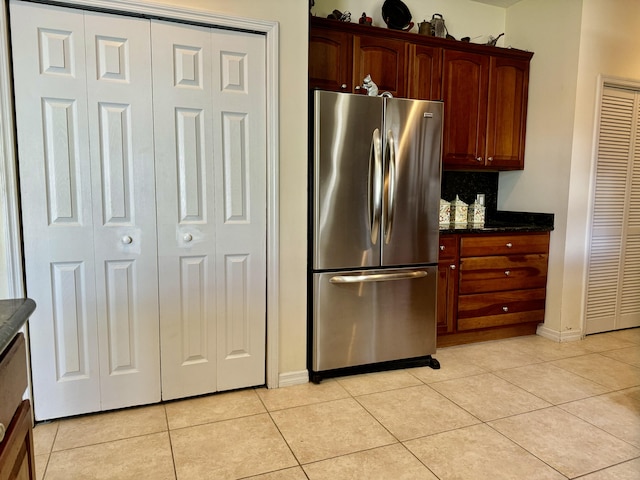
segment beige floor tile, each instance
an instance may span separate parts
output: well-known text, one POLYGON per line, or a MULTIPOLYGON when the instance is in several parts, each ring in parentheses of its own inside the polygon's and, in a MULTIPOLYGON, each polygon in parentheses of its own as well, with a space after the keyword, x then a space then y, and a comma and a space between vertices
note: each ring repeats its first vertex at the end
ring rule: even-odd
POLYGON ((304 470, 310 480, 351 480, 355 479, 378 480, 437 480, 436 476, 431 473, 426 467, 400 444, 392 445, 338 457, 310 464, 304 465, 304 470))
POLYGON ((329 401, 349 397, 348 392, 336 381, 331 379, 323 381, 319 384, 315 384, 310 382, 304 384, 274 389, 259 388, 255 390, 268 410, 272 411, 299 406, 329 401))
POLYGON ((551 403, 558 404, 573 401, 608 392, 610 389, 573 373, 548 363, 539 364, 494 372, 498 376, 551 403))
POLYGON ((52 453, 49 462, 46 473, 45 480, 66 480, 77 479, 87 480, 91 479, 100 480, 174 480, 175 476, 168 431, 154 434, 61 451, 52 453))
POLYGON ((640 368, 609 358, 599 354, 588 355, 560 360, 552 362, 552 364, 612 389, 618 389, 627 388, 640 385, 640 368))
POLYGON ((638 458, 615 466, 604 469, 582 477, 580 477, 580 480, 638 480, 640 477, 640 458, 638 458))
POLYGON ((476 425, 410 441, 405 444, 422 462, 442 480, 456 479, 493 480, 534 479, 539 480, 562 480, 566 478, 520 447, 486 425, 476 425))
POLYGON ((460 353, 461 359, 470 364, 475 365, 487 371, 491 371, 528 365, 542 362, 545 360, 528 351, 523 350, 516 342, 505 340, 496 341, 474 344, 466 346, 460 353))
POLYGON ((610 358, 639 367, 640 367, 640 346, 634 345, 635 346, 614 350, 600 352, 600 354, 610 358))
POLYGON ((484 421, 488 421, 551 406, 549 403, 498 377, 493 374, 488 373, 469 377, 431 384, 431 387, 476 417, 484 421))
POLYGON ((73 418, 60 421, 56 438, 53 447, 53 451, 57 451, 138 436, 165 431, 167 427, 165 411, 163 405, 152 405, 154 406, 134 408, 73 418))
POLYGON ((46 469, 49 459, 50 454, 43 454, 41 455, 35 455, 35 471, 37 480, 42 480, 44 477, 46 469))
POLYGON ((570 403, 561 406, 562 409, 639 448, 640 448, 640 387, 623 390, 570 403))
POLYGON ((297 462, 285 442, 267 413, 174 430, 170 432, 178 480, 189 480, 214 479, 218 480, 233 479, 270 472, 296 466, 297 462))
POLYGON ((479 420, 438 393, 429 386, 420 386, 361 396, 356 399, 398 439, 403 441, 448 430, 479 423, 479 420))
POLYGON ((531 335, 509 339, 510 345, 520 348, 523 352, 541 359, 545 361, 549 361, 572 357, 592 353, 592 351, 583 346, 581 341, 563 342, 556 342, 546 338, 536 335, 531 335))
POLYGON ((59 424, 58 420, 53 422, 41 423, 36 424, 33 430, 34 440, 34 455, 50 454, 58 431, 59 424))
POLYGON ((593 472, 640 456, 640 450, 557 407, 548 408, 494 421, 488 424, 543 461, 563 474, 571 478, 593 472))
POLYGON ((609 350, 631 347, 636 345, 636 343, 630 341, 608 333, 602 333, 604 334, 588 335, 580 342, 583 346, 593 352, 599 352, 609 350))
POLYGON ((294 467, 277 471, 250 477, 245 477, 245 480, 308 480, 307 477, 301 467, 294 467))
POLYGON ((633 328, 609 332, 608 335, 638 344, 640 344, 640 327, 635 327, 637 328, 633 328))
POLYGON ((180 401, 170 402, 165 404, 169 429, 174 429, 187 427, 263 413, 266 411, 262 403, 253 389, 249 389, 231 392, 214 394, 180 401))
POLYGON ((294 453, 300 463, 307 463, 364 450, 395 443, 396 441, 382 426, 353 399, 349 398, 273 412, 271 414, 274 421, 294 453))
POLYGON ((486 373, 486 371, 476 365, 472 365, 456 359, 446 360, 440 361, 440 367, 437 371, 429 367, 420 367, 407 370, 410 374, 414 376, 423 382, 428 384, 456 378, 468 377, 472 375, 477 375, 481 373, 486 373))
POLYGON ((420 385, 423 383, 405 370, 393 370, 395 371, 379 372, 338 378, 337 380, 344 389, 354 396, 391 390, 412 386, 420 385))

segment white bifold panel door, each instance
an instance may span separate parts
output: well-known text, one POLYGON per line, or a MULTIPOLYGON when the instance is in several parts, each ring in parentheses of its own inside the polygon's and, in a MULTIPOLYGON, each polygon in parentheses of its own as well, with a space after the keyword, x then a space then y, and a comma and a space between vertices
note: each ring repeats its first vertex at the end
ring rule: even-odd
POLYGON ((262 36, 14 1, 10 3, 17 132, 27 293, 38 305, 30 321, 32 378, 36 419, 40 420, 128 406, 264 383, 265 359, 266 264, 264 42, 262 36))
POLYGON ((159 271, 163 399, 169 399, 265 383, 266 225, 265 75, 265 38, 251 34, 153 21, 151 26, 153 40, 155 138, 157 181, 159 271))

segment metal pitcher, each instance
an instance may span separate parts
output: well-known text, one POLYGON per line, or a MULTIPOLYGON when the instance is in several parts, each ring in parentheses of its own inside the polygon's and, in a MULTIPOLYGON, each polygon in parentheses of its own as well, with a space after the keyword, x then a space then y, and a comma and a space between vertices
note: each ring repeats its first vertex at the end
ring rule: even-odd
POLYGON ((418 33, 422 35, 432 36, 433 35, 431 23, 425 20, 422 20, 424 21, 418 24, 419 31, 418 33))

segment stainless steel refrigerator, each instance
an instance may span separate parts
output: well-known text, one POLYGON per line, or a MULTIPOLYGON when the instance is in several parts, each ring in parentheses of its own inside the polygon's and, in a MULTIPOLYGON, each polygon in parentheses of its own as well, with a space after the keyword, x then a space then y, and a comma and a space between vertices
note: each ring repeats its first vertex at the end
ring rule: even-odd
POLYGON ((443 104, 436 102, 319 91, 313 91, 311 104, 310 227, 310 251, 309 367, 312 380, 318 382, 323 376, 361 366, 391 367, 402 362, 420 360, 436 369, 440 366, 431 356, 436 351, 436 298, 442 126, 443 104))

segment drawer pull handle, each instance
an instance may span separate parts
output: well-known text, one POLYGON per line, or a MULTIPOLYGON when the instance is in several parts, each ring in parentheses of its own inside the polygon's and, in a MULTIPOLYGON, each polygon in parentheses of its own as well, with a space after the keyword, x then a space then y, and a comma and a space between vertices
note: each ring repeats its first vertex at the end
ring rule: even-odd
POLYGON ((439 247, 441 251, 444 251, 445 250, 445 246, 444 245, 440 245, 439 247))
POLYGON ((503 273, 505 273, 505 276, 510 276, 510 272, 511 274, 510 270, 507 270, 503 273))
POLYGON ((450 267, 451 270, 455 270, 456 269, 456 265, 455 264, 451 264, 450 267))
POLYGON ((508 312, 509 310, 510 309, 506 306, 503 306, 502 309, 504 312, 508 312))
POLYGON ((509 243, 506 243, 506 247, 508 248, 512 248, 513 246, 513 244, 511 242, 507 242, 509 243))

